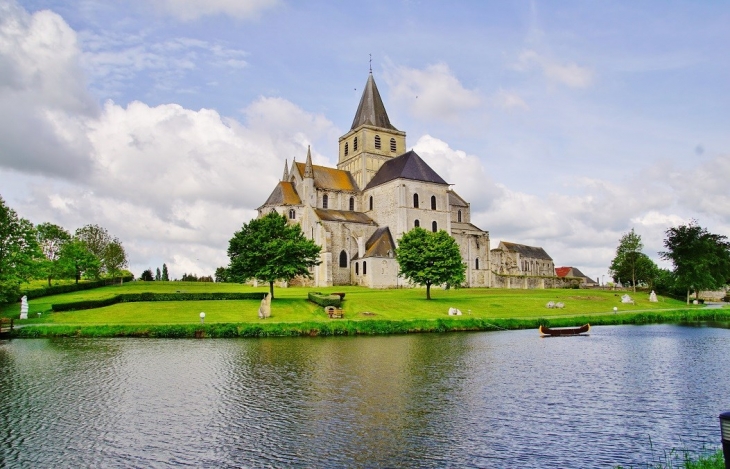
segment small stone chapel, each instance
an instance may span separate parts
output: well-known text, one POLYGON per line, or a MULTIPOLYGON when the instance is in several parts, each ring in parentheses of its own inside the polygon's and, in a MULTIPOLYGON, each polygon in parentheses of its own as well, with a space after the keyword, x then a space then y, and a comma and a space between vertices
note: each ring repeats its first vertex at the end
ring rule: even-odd
POLYGON ((466 269, 465 287, 491 287, 489 233, 470 223, 470 205, 414 151, 406 151, 406 134, 391 124, 371 71, 350 130, 339 138, 339 154, 337 168, 313 165, 309 148, 304 163, 293 162, 290 169, 286 162, 281 180, 258 211, 259 218, 272 211, 285 215, 291 223, 299 223, 305 235, 321 246, 321 264, 312 269, 313 279, 301 281, 312 286, 359 285, 374 288, 389 288, 407 285, 407 281, 398 275, 398 267, 394 254, 399 238, 415 226, 434 231, 445 230, 458 242, 466 269))

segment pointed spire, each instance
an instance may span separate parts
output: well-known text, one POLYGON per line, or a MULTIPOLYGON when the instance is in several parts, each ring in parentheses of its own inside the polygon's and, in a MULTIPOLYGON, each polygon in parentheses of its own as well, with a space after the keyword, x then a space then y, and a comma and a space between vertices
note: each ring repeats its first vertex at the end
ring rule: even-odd
POLYGON ((370 125, 392 130, 397 130, 390 122, 379 92, 371 72, 369 76, 355 116, 352 124, 351 131, 362 125, 370 125))
POLYGON ((307 178, 313 178, 313 171, 311 155, 311 149, 309 145, 308 147, 307 158, 306 160, 304 173, 304 177, 307 178))
POLYGON ((289 179, 288 160, 285 159, 285 166, 282 178, 281 180, 283 181, 287 181, 289 179))

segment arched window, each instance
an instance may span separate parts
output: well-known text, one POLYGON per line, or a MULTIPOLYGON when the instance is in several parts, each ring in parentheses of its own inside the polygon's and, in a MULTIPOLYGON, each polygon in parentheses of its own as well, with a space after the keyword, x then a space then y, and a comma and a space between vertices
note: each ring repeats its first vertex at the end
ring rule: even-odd
POLYGON ((344 268, 348 267, 347 266, 347 254, 345 250, 342 250, 339 257, 339 267, 344 268))
POLYGON ((418 208, 419 206, 419 198, 417 193, 414 193, 413 196, 413 206, 414 208, 418 208))
POLYGON ((358 149, 358 139, 356 136, 353 141, 353 151, 357 151, 358 149))
POLYGON ((289 212, 289 218, 291 219, 295 219, 296 217, 296 213, 294 209, 290 209, 289 212))
POLYGON ((374 140, 375 149, 381 150, 381 140, 379 135, 375 135, 374 140))
POLYGON ((276 211, 275 207, 274 209, 273 207, 271 210, 271 213, 275 213, 276 211))
POLYGON ((349 209, 350 211, 354 211, 355 207, 355 201, 354 197, 351 197, 349 200, 349 209))
POLYGON ((369 209, 372 210, 373 210, 373 198, 371 195, 369 198, 369 209))
POLYGON ((478 270, 479 270, 479 260, 477 257, 475 260, 475 269, 478 270))
POLYGON ((346 157, 349 153, 349 144, 350 143, 346 142, 344 148, 344 154, 346 157))
POLYGON ((363 275, 366 275, 367 273, 367 265, 366 261, 363 261, 363 275))
POLYGON ((359 264, 360 263, 356 262, 355 269, 355 274, 358 275, 359 275, 359 264))
POLYGON ((417 218, 414 222, 414 226, 416 227, 420 227, 420 222, 417 218))
POLYGON ((396 140, 393 138, 391 138, 390 141, 390 151, 392 152, 396 152, 396 140))
POLYGON ((437 232, 438 228, 437 227, 437 223, 438 222, 434 221, 432 223, 432 230, 434 233, 437 232))
POLYGON ((462 214, 461 210, 458 210, 457 217, 458 222, 461 223, 462 221, 462 214))
POLYGON ((328 195, 326 194, 324 196, 323 194, 322 205, 325 210, 326 209, 328 208, 328 195))
POLYGON ((435 196, 431 196, 431 208, 432 210, 436 210, 436 198, 435 196))

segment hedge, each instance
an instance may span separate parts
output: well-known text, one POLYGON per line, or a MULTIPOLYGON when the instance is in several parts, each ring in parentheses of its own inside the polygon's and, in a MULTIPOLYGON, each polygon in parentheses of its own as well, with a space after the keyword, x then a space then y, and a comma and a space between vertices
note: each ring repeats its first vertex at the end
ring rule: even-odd
POLYGON ((262 300, 267 293, 266 292, 226 293, 157 293, 146 292, 142 293, 125 293, 102 299, 88 300, 57 304, 52 304, 52 311, 57 312, 91 309, 108 306, 119 303, 136 302, 173 301, 197 301, 220 300, 262 300))
POLYGON ((323 294, 319 292, 308 292, 308 300, 323 307, 331 306, 340 307, 342 301, 340 296, 336 295, 331 295, 323 294))
MULTIPOLYGON (((59 285, 25 290, 21 290, 20 297, 26 296, 28 300, 47 296, 60 294, 98 288, 119 283, 119 278, 109 278, 95 281, 86 282, 75 284, 59 285)), ((123 282, 129 282, 133 280, 134 276, 129 276, 121 278, 123 282)))

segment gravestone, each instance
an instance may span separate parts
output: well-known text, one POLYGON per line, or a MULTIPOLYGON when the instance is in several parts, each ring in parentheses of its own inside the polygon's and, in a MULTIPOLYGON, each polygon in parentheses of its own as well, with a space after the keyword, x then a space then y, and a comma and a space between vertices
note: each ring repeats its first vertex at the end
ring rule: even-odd
POLYGON ((649 301, 652 302, 658 302, 657 296, 655 292, 652 290, 649 297, 649 301))
POLYGON ((621 298, 621 302, 627 304, 635 304, 634 300, 627 294, 624 294, 621 298))
POLYGON ((264 298, 261 301, 260 307, 258 311, 258 315, 260 319, 265 319, 270 317, 271 311, 271 304, 270 295, 266 294, 264 298))
POLYGON ((451 316, 455 316, 462 315, 462 313, 459 309, 451 307, 450 309, 449 307, 448 315, 451 316))
POLYGON ((28 311, 29 307, 27 299, 27 296, 24 295, 21 299, 20 318, 21 319, 28 319, 28 311))

